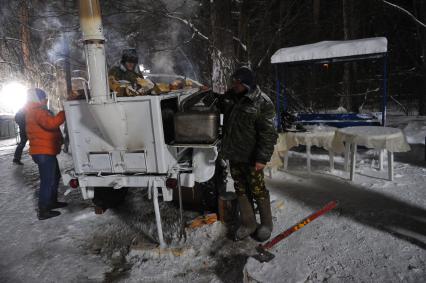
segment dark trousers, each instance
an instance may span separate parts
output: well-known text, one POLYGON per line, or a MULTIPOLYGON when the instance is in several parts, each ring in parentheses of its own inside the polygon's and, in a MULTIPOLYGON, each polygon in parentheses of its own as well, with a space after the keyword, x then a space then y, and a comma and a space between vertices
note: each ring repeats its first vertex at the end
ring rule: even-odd
POLYGON ((47 155, 42 154, 38 155, 32 155, 34 162, 38 165, 40 177, 40 183, 39 198, 38 203, 39 209, 49 209, 50 205, 56 202, 58 193, 58 188, 60 177, 60 172, 58 162, 56 156, 52 155, 47 155))
POLYGON ((264 181, 264 175, 263 170, 256 171, 254 165, 250 165, 249 163, 234 162, 230 161, 230 170, 234 183, 234 187, 237 195, 247 195, 249 200, 253 199, 257 201, 266 198, 268 194, 264 181))
POLYGON ((28 139, 25 131, 25 127, 19 127, 20 133, 20 141, 16 148, 13 161, 20 161, 21 159, 22 154, 23 150, 24 149, 28 139))

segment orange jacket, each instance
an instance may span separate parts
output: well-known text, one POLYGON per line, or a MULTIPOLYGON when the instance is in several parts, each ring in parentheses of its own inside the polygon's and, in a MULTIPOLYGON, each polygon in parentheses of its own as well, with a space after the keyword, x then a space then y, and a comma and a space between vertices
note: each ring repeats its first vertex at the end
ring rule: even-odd
POLYGON ((26 107, 26 130, 30 145, 29 154, 32 155, 41 154, 52 155, 56 155, 60 153, 62 142, 62 136, 59 127, 65 120, 65 116, 64 111, 59 112, 56 116, 53 116, 41 103, 29 102, 26 107))

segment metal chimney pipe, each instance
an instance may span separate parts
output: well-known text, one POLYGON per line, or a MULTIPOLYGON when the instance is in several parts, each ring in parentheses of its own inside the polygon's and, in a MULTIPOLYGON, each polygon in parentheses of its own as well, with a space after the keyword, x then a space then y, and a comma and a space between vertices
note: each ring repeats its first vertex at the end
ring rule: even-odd
POLYGON ((112 99, 109 92, 109 87, 107 77, 106 61, 103 30, 101 17, 101 13, 99 0, 79 0, 79 4, 80 24, 84 42, 88 71, 91 101, 90 99, 89 109, 105 140, 116 150, 127 150, 127 131, 126 116, 124 111, 121 106, 112 99))
POLYGON ((103 30, 99 0, 79 0, 80 25, 83 35, 89 78, 90 91, 91 97, 91 102, 97 104, 105 103, 110 99, 108 82, 107 77, 107 72, 105 51, 103 30))

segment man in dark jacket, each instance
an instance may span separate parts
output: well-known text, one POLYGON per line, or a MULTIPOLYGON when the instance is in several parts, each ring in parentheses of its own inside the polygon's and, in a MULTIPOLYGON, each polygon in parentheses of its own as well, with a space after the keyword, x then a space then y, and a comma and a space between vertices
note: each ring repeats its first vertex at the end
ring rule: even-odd
POLYGON ((21 163, 21 158, 23 150, 27 142, 26 128, 25 117, 25 109, 23 108, 16 113, 15 117, 15 121, 18 125, 19 129, 20 141, 17 147, 16 148, 14 156, 13 163, 19 165, 23 165, 22 161, 21 163))
POLYGON ((232 89, 220 98, 219 107, 224 115, 224 133, 222 141, 222 150, 223 158, 230 160, 230 169, 239 203, 241 224, 236 233, 236 239, 240 240, 252 234, 260 241, 264 241, 270 237, 272 230, 272 220, 269 193, 265 186, 263 169, 271 157, 277 139, 277 135, 274 125, 275 110, 273 104, 267 95, 262 92, 256 85, 253 72, 244 67, 237 70, 232 76, 233 80, 232 89), (252 204, 254 198, 259 210, 261 224, 257 226, 254 210, 252 204))

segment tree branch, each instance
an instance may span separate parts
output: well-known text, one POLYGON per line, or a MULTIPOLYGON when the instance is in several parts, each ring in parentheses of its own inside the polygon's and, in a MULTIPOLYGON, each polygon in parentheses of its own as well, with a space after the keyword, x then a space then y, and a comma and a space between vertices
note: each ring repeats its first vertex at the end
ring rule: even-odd
POLYGON ((200 31, 188 20, 184 19, 180 17, 169 14, 165 14, 166 17, 177 20, 183 23, 191 28, 195 34, 196 34, 202 38, 208 41, 209 41, 209 38, 200 31))
POLYGON ((0 64, 6 64, 18 66, 22 66, 19 64, 17 64, 12 62, 4 61, 0 61, 0 64))
POLYGON ((1 40, 8 41, 15 41, 22 42, 22 40, 17 38, 5 37, 0 37, 1 40))
POLYGON ((389 2, 385 0, 382 0, 380 1, 392 7, 401 11, 407 15, 418 24, 423 27, 426 28, 426 24, 421 21, 414 15, 410 12, 404 8, 395 4, 389 2))

